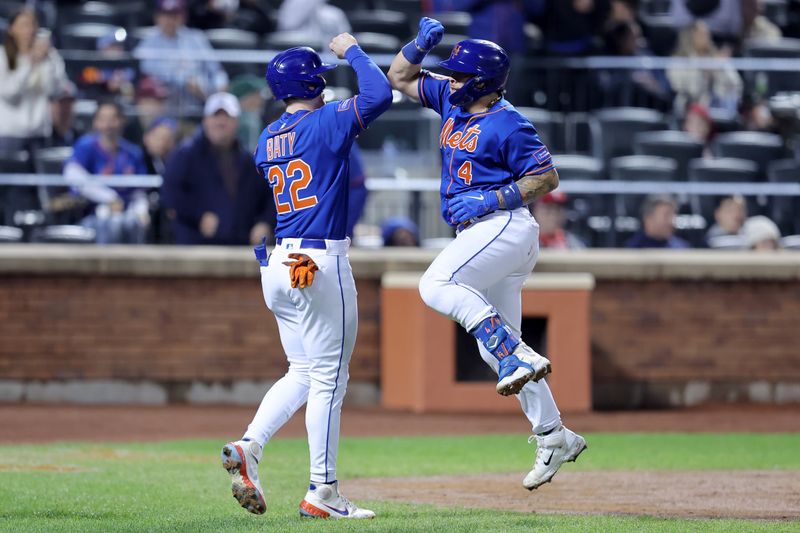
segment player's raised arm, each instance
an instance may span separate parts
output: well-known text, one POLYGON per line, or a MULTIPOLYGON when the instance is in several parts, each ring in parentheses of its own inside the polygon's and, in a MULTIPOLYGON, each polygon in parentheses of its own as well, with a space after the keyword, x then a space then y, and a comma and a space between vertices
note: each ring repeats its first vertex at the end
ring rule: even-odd
POLYGON ((424 58, 442 39, 445 29, 439 21, 424 16, 420 21, 418 34, 415 39, 404 46, 394 59, 388 72, 388 77, 392 86, 414 100, 419 100, 417 84, 421 74, 421 64, 424 58))
POLYGON ((342 33, 334 38, 329 45, 330 49, 338 58, 347 60, 355 71, 358 82, 359 94, 355 100, 355 104, 362 128, 366 128, 371 122, 390 107, 392 100, 391 88, 386 77, 380 69, 359 46, 355 38, 348 33, 342 33))

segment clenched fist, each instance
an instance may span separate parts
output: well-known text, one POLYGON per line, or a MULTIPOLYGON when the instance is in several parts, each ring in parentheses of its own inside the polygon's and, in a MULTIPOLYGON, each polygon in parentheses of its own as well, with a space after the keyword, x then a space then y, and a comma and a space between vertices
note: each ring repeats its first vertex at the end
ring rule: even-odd
POLYGON ((332 39, 331 43, 329 45, 330 50, 340 59, 344 59, 345 52, 351 47, 358 44, 355 38, 348 33, 341 33, 332 39))

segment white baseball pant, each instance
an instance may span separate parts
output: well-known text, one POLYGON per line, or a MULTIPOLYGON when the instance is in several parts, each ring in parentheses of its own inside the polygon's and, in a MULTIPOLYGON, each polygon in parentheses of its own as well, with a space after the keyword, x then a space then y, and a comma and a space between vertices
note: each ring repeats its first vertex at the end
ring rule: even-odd
MULTIPOLYGON (((422 277, 419 288, 421 296, 429 307, 457 322, 469 332, 485 319, 497 313, 519 338, 521 331, 521 288, 533 269, 539 253, 539 226, 526 207, 511 211, 500 210, 479 219, 463 231, 439 254, 422 277)), ((542 380, 526 384, 517 396, 535 435, 558 427, 561 422, 559 412, 547 383, 542 380)), ((482 359, 497 373, 499 364, 497 359, 477 340, 482 359)))
POLYGON ((261 267, 262 288, 266 305, 276 317, 282 345, 289 363, 288 372, 270 388, 264 397, 244 437, 253 439, 263 446, 303 404, 307 403, 305 419, 309 445, 311 482, 328 483, 335 482, 341 410, 349 376, 348 368, 357 333, 357 293, 347 254, 350 240, 326 240, 327 249, 300 248, 300 239, 282 239, 281 245, 275 247, 266 266, 261 267), (302 289, 291 289, 288 267, 282 264, 292 252, 308 254, 319 267, 312 286, 302 289))

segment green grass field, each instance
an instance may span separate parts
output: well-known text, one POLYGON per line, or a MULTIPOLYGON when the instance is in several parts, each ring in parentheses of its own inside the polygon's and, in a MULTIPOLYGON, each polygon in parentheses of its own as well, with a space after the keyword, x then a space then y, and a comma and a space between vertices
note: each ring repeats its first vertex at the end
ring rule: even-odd
MULTIPOLYGON (((662 519, 649 517, 528 514, 487 510, 447 509, 425 506, 359 501, 379 513, 377 520, 332 522, 301 520, 296 513, 307 486, 307 444, 301 439, 278 439, 267 446, 260 470, 267 495, 269 512, 264 516, 249 515, 230 497, 228 476, 219 465, 218 454, 223 441, 197 440, 124 444, 61 443, 45 445, 0 446, 0 531, 93 531, 104 532, 141 531, 234 531, 371 531, 390 532, 413 531, 534 531, 800 531, 800 522, 662 519)), ((589 434, 590 450, 568 470, 788 469, 800 471, 800 434, 589 434)), ((348 438, 342 441, 339 470, 342 480, 360 477, 474 473, 527 472, 535 450, 520 436, 493 435, 464 437, 348 438)))

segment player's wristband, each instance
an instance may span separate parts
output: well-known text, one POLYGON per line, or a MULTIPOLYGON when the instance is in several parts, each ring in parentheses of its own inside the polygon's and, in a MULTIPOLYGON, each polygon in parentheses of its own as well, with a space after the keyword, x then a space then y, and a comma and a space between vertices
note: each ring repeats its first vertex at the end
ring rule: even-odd
POLYGON ((501 187, 499 191, 504 200, 506 210, 512 210, 521 207, 523 204, 521 193, 516 183, 512 182, 511 184, 501 187))
POLYGON ((404 57, 412 64, 421 64, 424 58, 429 51, 423 49, 419 47, 415 40, 405 45, 401 50, 404 57))

